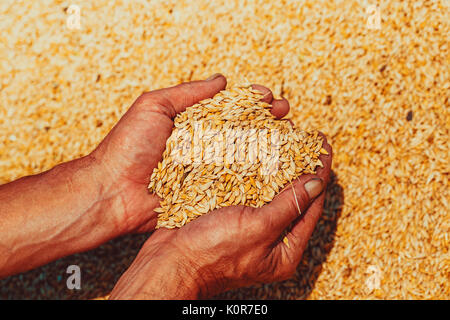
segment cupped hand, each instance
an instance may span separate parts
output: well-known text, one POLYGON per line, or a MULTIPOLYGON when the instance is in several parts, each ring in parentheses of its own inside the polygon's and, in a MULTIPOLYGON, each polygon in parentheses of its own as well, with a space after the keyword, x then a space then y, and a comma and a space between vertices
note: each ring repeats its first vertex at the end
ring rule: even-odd
POLYGON ((104 202, 108 203, 108 208, 117 218, 117 227, 121 233, 144 232, 152 230, 156 225, 157 214, 152 210, 158 206, 159 199, 154 195, 149 194, 147 187, 151 173, 161 159, 167 140, 171 134, 173 126, 173 120, 176 114, 199 101, 213 96, 226 87, 226 79, 222 76, 218 76, 206 81, 195 81, 178 85, 174 87, 162 89, 144 93, 138 98, 92 154, 99 163, 104 175, 103 190, 104 202))
MULTIPOLYGON (((131 266, 118 282, 110 297, 119 299, 206 298, 224 291, 261 282, 265 283, 287 279, 294 273, 316 224, 322 212, 325 195, 324 191, 329 180, 331 167, 332 153, 331 147, 324 137, 324 148, 328 151, 328 155, 320 155, 324 168, 318 168, 316 175, 302 175, 277 196, 272 202, 261 208, 238 206, 222 208, 200 217, 179 229, 157 229, 146 243, 131 266)), ((265 99, 274 105, 272 112, 280 118, 288 112, 289 106, 286 100, 273 101, 272 95, 268 89, 260 86, 253 86, 267 94, 265 99)))
POLYGON ((316 175, 302 175, 292 185, 288 185, 272 202, 261 208, 238 206, 222 208, 196 220, 177 230, 157 230, 154 238, 148 239, 151 246, 158 242, 159 233, 166 234, 163 239, 177 245, 180 261, 190 268, 194 280, 199 286, 199 297, 208 297, 227 290, 257 283, 267 283, 288 279, 293 275, 305 249, 308 241, 323 210, 324 190, 329 180, 331 164, 331 147, 326 142, 324 147, 330 154, 321 156, 324 167, 319 169, 316 175))
MULTIPOLYGON (((145 232, 153 230, 156 225, 157 214, 152 210, 159 206, 159 197, 149 194, 147 187, 151 173, 161 159, 167 140, 172 133, 174 117, 188 107, 204 99, 210 98, 226 87, 227 82, 225 77, 220 74, 215 74, 206 80, 189 82, 172 87, 153 91, 142 94, 134 103, 91 155, 99 165, 95 166, 102 171, 102 201, 107 208, 108 213, 116 216, 116 223, 119 234, 135 232, 145 232)), ((273 103, 273 113, 279 117, 283 117, 288 112, 289 106, 286 100, 274 100, 270 91, 262 86, 254 86, 267 93, 263 101, 273 103)))

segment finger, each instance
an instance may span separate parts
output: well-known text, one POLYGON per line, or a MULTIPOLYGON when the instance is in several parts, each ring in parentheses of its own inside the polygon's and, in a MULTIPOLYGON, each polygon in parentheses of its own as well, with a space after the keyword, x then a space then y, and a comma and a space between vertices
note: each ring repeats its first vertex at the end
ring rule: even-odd
POLYGON ((299 217, 301 213, 306 211, 312 201, 322 192, 325 187, 324 181, 316 175, 303 175, 294 181, 291 186, 287 188, 274 198, 272 202, 264 206, 259 210, 258 214, 270 230, 273 239, 277 239, 284 229, 288 227, 292 221, 299 217))
POLYGON ((287 115, 289 111, 289 102, 285 99, 280 99, 278 100, 273 98, 273 94, 270 89, 261 85, 256 84, 252 84, 252 88, 259 91, 264 95, 262 100, 261 101, 271 104, 272 104, 271 113, 278 119, 280 119, 287 115))
POLYGON ((322 154, 319 158, 324 166, 316 169, 316 175, 307 174, 301 176, 293 182, 293 186, 288 186, 268 204, 261 209, 269 226, 274 230, 274 236, 279 236, 283 230, 287 228, 291 223, 307 210, 311 203, 325 188, 329 180, 331 170, 332 148, 327 142, 325 137, 322 133, 318 133, 323 137, 323 147, 329 155, 322 154), (317 185, 320 181, 321 185, 317 185))
POLYGON ((207 98, 211 98, 220 91, 225 89, 227 82, 226 78, 220 74, 215 74, 206 80, 202 80, 183 83, 172 87, 152 91, 143 94, 143 99, 148 100, 170 110, 170 113, 172 117, 198 102, 207 98))
POLYGON ((327 140, 324 134, 320 132, 319 131, 319 136, 321 136, 323 140, 322 148, 325 149, 328 154, 321 154, 319 157, 324 167, 320 167, 316 170, 316 174, 324 180, 326 184, 328 184, 330 177, 331 168, 332 162, 332 157, 333 153, 331 145, 327 142, 327 140))
MULTIPOLYGON (((315 228, 316 225, 323 211, 323 207, 325 196, 325 191, 319 197, 314 200, 303 216, 298 218, 298 221, 296 221, 290 231, 286 236, 288 240, 289 247, 288 248, 291 254, 295 261, 299 261, 315 228)), ((277 245, 281 246, 285 245, 282 241, 277 245)))
MULTIPOLYGON (((325 191, 320 196, 313 201, 305 213, 300 217, 295 222, 287 236, 290 250, 294 257, 300 259, 310 237, 323 211, 323 205, 325 197, 325 191)), ((325 140, 324 141, 323 147, 328 153, 328 155, 321 155, 320 158, 324 165, 324 167, 317 170, 317 176, 327 183, 329 181, 331 172, 332 152, 332 148, 326 141, 325 137, 321 134, 325 140)), ((280 243, 279 245, 284 245, 284 243, 280 243)))
POLYGON ((284 98, 280 99, 274 99, 272 102, 272 114, 276 116, 278 120, 279 119, 280 119, 287 115, 289 113, 290 107, 288 100, 284 98))
POLYGON ((252 84, 251 87, 251 88, 260 92, 263 94, 263 98, 260 100, 262 101, 270 104, 271 103, 273 99, 273 95, 271 91, 271 90, 264 86, 256 84, 252 84))

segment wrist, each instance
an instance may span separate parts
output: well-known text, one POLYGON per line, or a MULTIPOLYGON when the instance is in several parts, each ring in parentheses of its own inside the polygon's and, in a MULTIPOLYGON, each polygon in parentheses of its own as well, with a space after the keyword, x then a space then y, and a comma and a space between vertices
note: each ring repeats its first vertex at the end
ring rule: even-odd
POLYGON ((151 241, 152 236, 144 245, 133 263, 127 271, 118 282, 111 294, 110 299, 166 300, 183 299, 198 299, 200 294, 200 289, 195 277, 192 273, 192 269, 185 262, 183 256, 179 254, 179 250, 169 242, 159 242, 151 241))
POLYGON ((79 213, 85 220, 90 221, 89 224, 95 230, 90 230, 95 236, 98 245, 120 235, 119 225, 111 212, 113 206, 111 199, 106 196, 106 191, 108 187, 108 181, 102 171, 100 162, 93 155, 89 155, 61 165, 54 168, 52 174, 58 176, 59 172, 64 175, 67 187, 69 193, 75 194, 79 204, 74 204, 74 208, 79 208, 79 213))
POLYGON ((154 274, 151 278, 151 282, 161 284, 167 282, 165 294, 165 299, 198 299, 203 291, 203 282, 198 276, 198 268, 187 258, 183 249, 177 245, 176 231, 170 230, 161 230, 155 232, 145 244, 143 249, 147 257, 151 257, 149 265, 153 268, 154 274))
POLYGON ((218 261, 208 261, 204 256, 192 251, 176 238, 177 232, 173 230, 162 229, 153 233, 142 249, 145 253, 147 257, 151 257, 149 264, 153 267, 154 273, 153 281, 163 279, 172 283, 171 287, 177 289, 175 294, 167 299, 201 299, 208 298, 216 294, 223 292, 227 287, 225 283, 225 277, 219 272, 211 272, 211 270, 220 270, 212 266, 218 261))
POLYGON ((99 197, 102 209, 109 216, 114 219, 114 229, 116 236, 132 233, 139 233, 151 231, 155 229, 157 218, 157 213, 152 210, 159 206, 160 199, 155 195, 151 195, 147 188, 148 183, 147 179, 137 179, 128 173, 134 171, 129 168, 123 168, 123 164, 119 160, 109 156, 105 153, 104 148, 98 148, 89 155, 90 161, 89 165, 92 177, 95 177, 97 189, 100 190, 99 197))
POLYGON ((96 247, 116 236, 115 220, 104 211, 104 203, 101 196, 102 185, 98 175, 95 170, 95 160, 89 156, 58 165, 50 170, 40 174, 24 177, 1 187, 0 191, 2 199, 0 209, 2 216, 0 231, 2 245, 9 250, 2 252, 4 256, 0 261, 0 276, 22 272, 49 262, 64 256, 88 250, 96 247))
POLYGON ((152 258, 148 266, 149 274, 153 274, 148 279, 146 286, 151 289, 139 296, 143 299, 176 299, 193 300, 199 298, 201 290, 198 282, 187 265, 182 262, 178 256, 170 254, 166 254, 152 258))

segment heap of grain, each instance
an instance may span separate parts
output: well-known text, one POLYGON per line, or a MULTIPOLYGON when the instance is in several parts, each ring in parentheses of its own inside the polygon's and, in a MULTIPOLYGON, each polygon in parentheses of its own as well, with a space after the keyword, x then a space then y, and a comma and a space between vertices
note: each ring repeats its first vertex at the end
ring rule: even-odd
POLYGON ((262 101, 263 94, 249 86, 240 86, 222 91, 213 98, 201 101, 175 117, 175 127, 166 145, 162 160, 151 174, 149 189, 161 198, 160 207, 154 210, 159 213, 157 227, 171 228, 180 227, 201 215, 222 207, 237 205, 260 207, 272 200, 283 187, 301 174, 314 173, 316 166, 322 166, 319 155, 326 152, 322 147, 322 139, 317 132, 310 133, 294 128, 289 122, 276 119, 270 112, 271 105, 262 101))

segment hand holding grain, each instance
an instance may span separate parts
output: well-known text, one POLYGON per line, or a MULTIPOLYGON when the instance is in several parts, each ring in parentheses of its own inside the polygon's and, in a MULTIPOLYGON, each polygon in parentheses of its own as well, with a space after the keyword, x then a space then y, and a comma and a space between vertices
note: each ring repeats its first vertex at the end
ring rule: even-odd
MULTIPOLYGON (((287 279, 294 273, 309 239, 321 214, 325 195, 324 190, 329 180, 332 155, 331 147, 324 138, 323 148, 329 153, 319 156, 324 166, 318 169, 315 175, 309 174, 300 176, 292 185, 287 187, 270 203, 260 208, 241 206, 224 207, 197 219, 179 229, 158 229, 148 240, 131 266, 118 282, 111 295, 111 299, 183 299, 206 298, 230 289, 249 285, 260 282, 270 282, 287 279)), ((259 86, 254 86, 266 93, 265 100, 273 105, 272 113, 280 118, 287 114, 289 106, 286 100, 274 100, 269 89, 259 86)))
POLYGON ((288 279, 294 273, 309 239, 321 214, 325 195, 324 190, 329 179, 331 163, 331 146, 324 144, 329 154, 320 156, 325 166, 317 171, 317 175, 303 175, 292 185, 295 189, 296 201, 292 187, 288 187, 269 204, 261 208, 238 206, 222 208, 213 213, 201 217, 179 229, 158 229, 147 241, 131 266, 118 282, 111 295, 111 299, 186 299, 207 298, 227 290, 261 282, 265 283, 288 279), (287 229, 286 241, 281 241, 287 229), (298 206, 303 214, 299 217, 298 206))
MULTIPOLYGON (((226 79, 218 74, 205 81, 196 81, 142 94, 97 148, 90 155, 58 165, 49 171, 37 175, 24 177, 0 187, 0 277, 26 271, 62 257, 94 248, 124 233, 151 231, 156 226, 157 214, 153 210, 158 206, 159 198, 148 193, 147 188, 150 173, 161 159, 168 138, 172 132, 174 116, 202 99, 210 98, 226 87, 226 79)), ((257 211, 242 207, 231 207, 223 210, 223 218, 207 217, 179 233, 169 232, 171 245, 159 242, 165 231, 159 231, 151 239, 145 249, 141 254, 148 263, 147 267, 163 259, 165 265, 170 266, 169 260, 174 261, 173 266, 186 265, 191 276, 184 277, 185 281, 200 274, 205 277, 205 283, 216 283, 207 274, 214 274, 216 268, 205 257, 224 258, 224 253, 231 253, 232 259, 225 264, 233 270, 246 258, 246 247, 239 244, 259 242, 257 232, 264 232, 262 239, 275 234, 270 228, 276 218, 272 217, 258 223, 261 218, 251 221, 250 216, 257 211), (192 238, 197 245, 185 257, 183 251, 176 252, 170 249, 174 234, 184 246, 188 245, 187 239, 192 238), (267 222, 269 230, 253 230, 254 234, 239 233, 253 225, 264 229, 267 222), (211 270, 205 273, 199 272, 197 266, 211 270), (217 233, 211 233, 214 226, 218 226, 217 233), (221 221, 228 216, 231 221, 221 221), (168 258, 168 252, 176 253, 168 258), (155 256, 148 255, 153 249, 155 256)), ((275 100, 269 90, 260 86, 254 88, 264 93, 264 101, 272 105, 271 111, 278 119, 287 114, 289 107, 287 100, 275 100)), ((276 211, 288 212, 282 205, 292 204, 292 200, 279 200, 267 207, 276 211)), ((236 285, 241 277, 224 274, 224 287, 236 285)), ((170 279, 169 269, 164 269, 161 279, 170 279)), ((300 202, 305 201, 303 192, 299 190, 300 202)), ((296 236, 289 236, 290 240, 295 247, 296 236)), ((184 286, 191 294, 193 286, 184 286)), ((315 211, 320 212, 321 206, 319 202, 315 211)), ((180 273, 174 273, 173 280, 178 278, 180 273)), ((301 236, 309 237, 307 232, 301 236)))
MULTIPOLYGON (((109 203, 110 211, 116 218, 119 233, 146 232, 154 229, 156 225, 157 215, 153 210, 159 206, 159 198, 155 195, 149 195, 147 188, 149 181, 149 175, 161 159, 167 140, 172 133, 173 125, 173 118, 188 107, 203 99, 210 98, 226 87, 227 81, 221 74, 216 74, 207 80, 185 83, 169 88, 157 90, 145 93, 140 96, 92 154, 95 159, 100 163, 103 179, 103 197, 109 203)), ((265 93, 264 101, 273 105, 272 112, 277 118, 281 118, 289 112, 289 105, 286 99, 276 100, 267 88, 257 85, 253 87, 265 93)))

